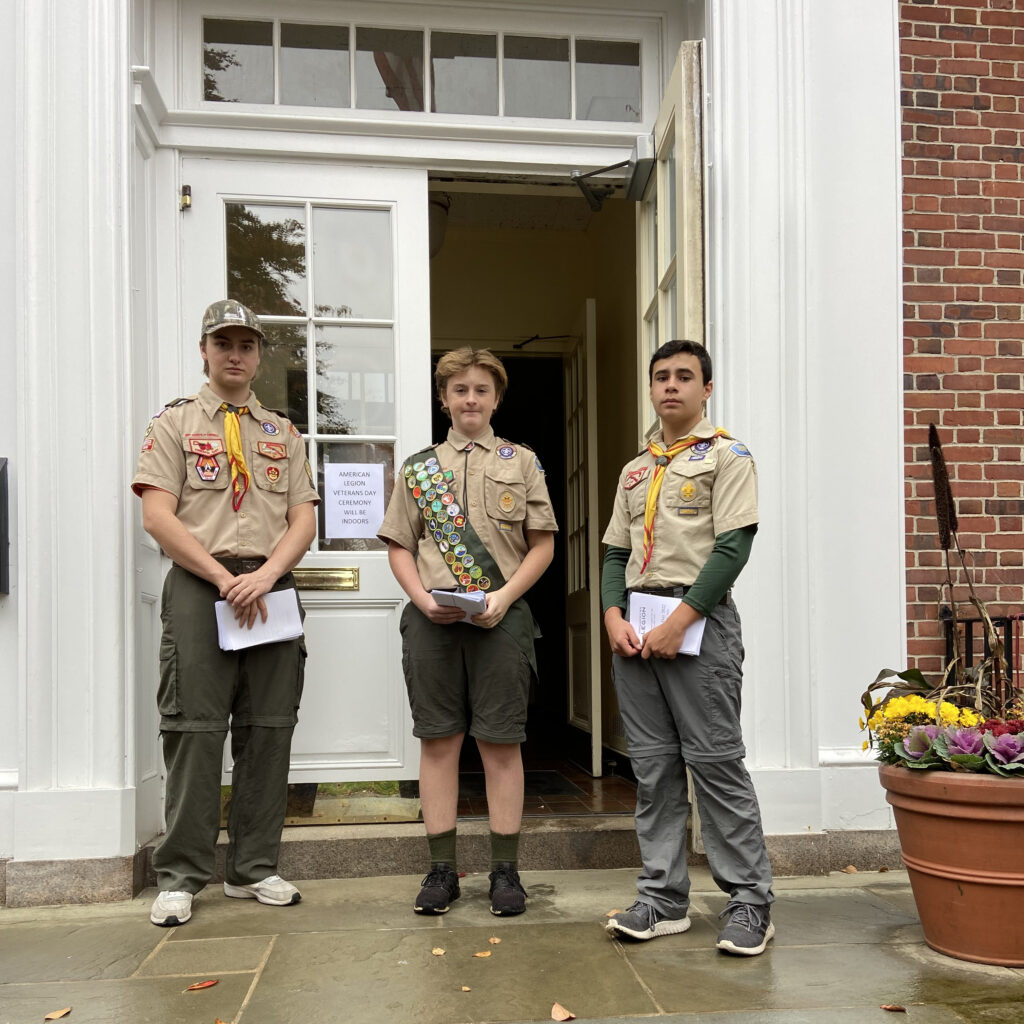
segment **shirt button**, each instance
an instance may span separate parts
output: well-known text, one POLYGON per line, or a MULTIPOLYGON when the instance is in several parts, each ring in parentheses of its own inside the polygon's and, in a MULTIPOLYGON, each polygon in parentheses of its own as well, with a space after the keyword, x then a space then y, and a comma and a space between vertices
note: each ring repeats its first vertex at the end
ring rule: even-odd
POLYGON ((248 546, 246 541, 241 541, 239 545, 243 547, 248 546))
POLYGON ((247 513, 243 512, 239 514, 241 518, 246 518, 247 513))

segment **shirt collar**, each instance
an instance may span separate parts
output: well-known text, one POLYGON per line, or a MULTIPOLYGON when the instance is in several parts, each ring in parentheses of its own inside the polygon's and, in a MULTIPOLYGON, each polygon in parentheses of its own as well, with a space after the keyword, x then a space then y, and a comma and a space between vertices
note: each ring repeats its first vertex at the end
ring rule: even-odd
MULTIPOLYGON (((226 400, 215 394, 207 382, 202 387, 197 397, 198 403, 211 421, 226 400)), ((255 416, 263 407, 251 390, 247 400, 241 404, 247 406, 255 416)))
MULTIPOLYGON (((450 445, 457 450, 464 450, 470 442, 470 439, 458 433, 454 428, 450 428, 448 432, 447 440, 450 445)), ((476 438, 472 439, 474 446, 480 446, 487 450, 493 449, 495 442, 495 436, 492 428, 489 427, 483 434, 476 438)))
MULTIPOLYGON (((713 425, 707 418, 702 418, 687 436, 695 436, 702 439, 709 439, 714 437, 716 428, 713 425)), ((661 428, 660 423, 647 435, 647 439, 656 441, 666 448, 671 444, 683 438, 673 438, 669 441, 665 440, 661 428)))

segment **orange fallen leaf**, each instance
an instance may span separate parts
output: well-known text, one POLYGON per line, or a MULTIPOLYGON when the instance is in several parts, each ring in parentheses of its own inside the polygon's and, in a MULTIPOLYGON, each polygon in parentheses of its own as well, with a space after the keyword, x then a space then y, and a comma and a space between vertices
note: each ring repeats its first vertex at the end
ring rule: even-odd
POLYGON ((501 943, 501 938, 493 936, 488 939, 489 943, 493 945, 501 943))
POLYGON ((440 947, 434 947, 431 951, 433 956, 441 956, 445 954, 446 950, 440 947))
POLYGON ((476 958, 485 958, 491 956, 491 951, 485 951, 475 952, 472 956, 476 958))
POLYGON ((879 1008, 885 1011, 901 1013, 907 1013, 906 1008, 898 1004, 882 1004, 879 1008))
POLYGON ((568 1010, 559 1003, 555 1002, 552 1007, 551 1014, 551 1019, 562 1022, 576 1019, 575 1014, 568 1010))
POLYGON ((622 911, 618 910, 619 909, 614 909, 607 912, 605 916, 610 918, 622 911))
POLYGON ((70 1006, 60 1010, 54 1011, 44 1016, 43 1020, 54 1020, 62 1018, 70 1013, 72 1008, 70 1006))
POLYGON ((217 979, 210 979, 195 983, 187 987, 185 992, 205 989, 214 986, 219 983, 217 979))
POLYGON ((470 990, 472 989, 468 986, 463 985, 462 987, 461 985, 461 991, 466 992, 472 991, 470 990))
POLYGON ((842 872, 850 874, 859 872, 857 868, 851 864, 841 869, 842 872))

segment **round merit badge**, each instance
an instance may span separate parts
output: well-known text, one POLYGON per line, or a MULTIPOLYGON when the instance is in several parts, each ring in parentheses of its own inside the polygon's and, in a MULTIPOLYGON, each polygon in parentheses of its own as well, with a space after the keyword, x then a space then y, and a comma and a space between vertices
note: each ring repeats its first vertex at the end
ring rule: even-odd
POLYGON ((510 491, 506 491, 499 497, 499 506, 503 512, 509 513, 514 510, 516 503, 514 496, 510 491))
POLYGON ((498 454, 503 459, 510 459, 514 457, 516 453, 515 447, 511 445, 503 445, 498 448, 498 454))
POLYGON ((264 432, 269 435, 277 435, 279 432, 278 427, 273 423, 269 421, 261 421, 260 425, 264 432))
POLYGON ((280 471, 277 466, 271 465, 266 467, 265 473, 268 480, 272 483, 276 483, 280 476, 280 471))

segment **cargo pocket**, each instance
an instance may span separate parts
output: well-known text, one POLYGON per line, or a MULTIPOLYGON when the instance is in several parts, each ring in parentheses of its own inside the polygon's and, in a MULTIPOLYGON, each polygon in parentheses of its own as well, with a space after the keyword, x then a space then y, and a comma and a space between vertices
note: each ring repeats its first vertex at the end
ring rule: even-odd
POLYGON ((160 648, 160 680, 157 697, 158 710, 161 715, 168 716, 178 715, 181 711, 178 690, 176 648, 174 642, 162 641, 160 648))

